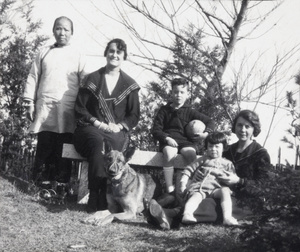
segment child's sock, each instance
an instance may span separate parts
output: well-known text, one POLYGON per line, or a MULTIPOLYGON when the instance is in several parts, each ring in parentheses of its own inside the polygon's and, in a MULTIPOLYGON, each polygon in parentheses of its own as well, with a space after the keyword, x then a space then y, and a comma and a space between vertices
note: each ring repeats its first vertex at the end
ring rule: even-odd
POLYGON ((234 225, 238 225, 238 221, 232 216, 232 203, 230 202, 224 201, 220 203, 222 204, 221 205, 223 214, 223 224, 226 225, 230 225, 230 226, 234 225))
POLYGON ((174 192, 175 188, 173 184, 174 167, 175 166, 171 166, 169 167, 163 167, 164 176, 166 185, 166 189, 168 193, 174 192))
POLYGON ((232 217, 232 203, 227 201, 223 201, 222 203, 221 201, 221 205, 223 216, 224 219, 228 219, 232 217))

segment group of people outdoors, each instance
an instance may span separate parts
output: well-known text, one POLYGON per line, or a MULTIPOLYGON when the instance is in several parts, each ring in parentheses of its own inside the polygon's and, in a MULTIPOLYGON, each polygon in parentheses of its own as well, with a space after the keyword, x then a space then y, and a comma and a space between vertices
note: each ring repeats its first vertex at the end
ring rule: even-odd
MULTIPOLYGON (((62 159, 61 156, 63 143, 73 143, 77 151, 89 161, 88 179, 89 197, 87 208, 88 213, 107 209, 106 192, 107 180, 103 160, 105 143, 109 143, 112 149, 122 151, 128 144, 130 131, 138 124, 140 116, 139 86, 134 79, 121 70, 122 63, 127 59, 127 45, 121 38, 109 41, 104 51, 107 64, 91 74, 86 72, 86 58, 70 42, 74 30, 73 23, 69 18, 63 16, 56 19, 53 26, 53 33, 56 40, 55 44, 42 49, 37 55, 32 65, 24 90, 24 105, 27 110, 27 116, 32 122, 29 132, 37 134, 37 147, 33 175, 33 181, 54 180, 65 183, 69 182, 72 166, 71 161, 62 159)), ((260 133, 261 127, 258 115, 250 110, 241 110, 233 121, 232 132, 236 134, 238 141, 227 147, 227 138, 224 133, 216 131, 217 123, 208 116, 196 110, 188 102, 189 94, 188 81, 183 78, 175 78, 171 83, 171 101, 160 108, 154 119, 152 130, 153 138, 159 142, 160 151, 163 152, 164 164, 163 171, 167 194, 173 196, 176 202, 172 208, 166 208, 163 203, 152 199, 146 207, 152 221, 164 229, 170 229, 174 218, 179 216, 184 224, 196 223, 203 220, 212 220, 209 215, 203 216, 203 203, 211 204, 216 199, 220 199, 223 216, 223 223, 227 225, 238 225, 238 220, 232 216, 231 194, 251 183, 256 183, 266 178, 270 161, 269 152, 253 139, 260 133), (186 136, 185 128, 191 120, 201 120, 206 126, 205 131, 190 138, 186 136), (178 153, 182 155, 188 165, 180 174, 178 181, 174 177, 174 160, 178 153), (197 144, 204 140, 205 154, 197 159, 197 144)))

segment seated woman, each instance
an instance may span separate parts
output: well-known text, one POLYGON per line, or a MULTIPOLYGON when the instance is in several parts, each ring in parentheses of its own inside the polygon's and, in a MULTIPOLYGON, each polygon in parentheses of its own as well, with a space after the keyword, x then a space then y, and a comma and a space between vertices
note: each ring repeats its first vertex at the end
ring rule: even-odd
POLYGON ((234 120, 232 130, 236 135, 239 140, 235 143, 229 146, 228 150, 224 152, 223 156, 229 160, 232 161, 236 169, 237 176, 228 176, 221 179, 221 180, 228 185, 236 184, 239 189, 246 186, 250 183, 254 183, 262 180, 268 177, 268 173, 270 165, 270 157, 266 149, 265 149, 252 138, 258 136, 261 131, 261 127, 258 115, 252 111, 248 110, 242 110, 237 116, 234 120))
POLYGON ((122 151, 128 141, 128 135, 130 130, 137 125, 140 115, 140 106, 138 93, 140 88, 136 82, 129 76, 121 70, 121 66, 127 55, 127 47, 124 41, 120 39, 113 39, 108 43, 104 53, 107 62, 106 66, 88 75, 84 81, 82 86, 79 91, 75 105, 75 114, 77 121, 77 127, 74 134, 74 145, 76 149, 82 156, 87 157, 89 163, 88 178, 88 187, 90 192, 87 207, 87 212, 93 212, 107 209, 106 190, 106 174, 103 163, 103 146, 104 142, 109 143, 112 149, 122 151))
MULTIPOLYGON (((236 117, 233 122, 232 128, 232 132, 236 134, 238 141, 230 146, 222 155, 234 164, 237 173, 230 173, 218 178, 222 183, 231 187, 234 186, 234 191, 238 192, 247 187, 247 185, 252 185, 267 178, 270 167, 270 157, 266 149, 265 149, 252 138, 258 136, 261 131, 261 126, 259 118, 255 112, 248 110, 242 110, 236 117)), ((217 217, 216 206, 216 202, 212 199, 204 199, 202 202, 194 213, 194 216, 198 222, 212 221, 216 221, 217 217)), ((157 220, 161 227, 166 227, 170 228, 172 223, 173 217, 175 217, 174 211, 162 208, 157 202, 151 200, 149 207, 151 216, 157 220)), ((233 216, 237 218, 240 216, 235 216, 235 211, 233 210, 233 216)), ((199 172, 198 175, 200 178, 204 176, 199 172)), ((180 211, 176 211, 177 215, 180 211)))

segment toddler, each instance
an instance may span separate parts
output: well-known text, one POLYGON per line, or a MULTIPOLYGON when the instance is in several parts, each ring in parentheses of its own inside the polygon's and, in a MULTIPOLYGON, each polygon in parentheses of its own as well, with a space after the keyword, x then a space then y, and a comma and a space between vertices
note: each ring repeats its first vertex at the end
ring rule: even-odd
POLYGON ((185 206, 183 216, 182 223, 186 224, 195 223, 197 222, 193 214, 203 199, 207 197, 217 198, 221 200, 221 204, 223 215, 223 224, 228 225, 238 225, 237 220, 232 215, 232 209, 231 192, 230 188, 219 183, 218 178, 219 176, 233 172, 235 173, 235 169, 232 162, 222 157, 223 148, 226 148, 227 143, 226 134, 219 132, 215 132, 208 135, 205 141, 206 154, 198 159, 186 168, 184 169, 180 184, 180 191, 182 194, 186 193, 187 200, 185 206))

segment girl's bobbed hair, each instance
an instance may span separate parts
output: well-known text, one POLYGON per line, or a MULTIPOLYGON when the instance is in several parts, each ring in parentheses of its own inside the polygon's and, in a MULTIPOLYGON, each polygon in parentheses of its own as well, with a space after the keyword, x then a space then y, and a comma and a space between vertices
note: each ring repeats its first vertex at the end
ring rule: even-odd
POLYGON ((232 125, 232 132, 235 133, 235 129, 238 118, 242 118, 249 122, 253 127, 254 129, 253 136, 255 137, 259 135, 261 131, 261 124, 259 118, 259 116, 254 112, 250 110, 243 110, 239 112, 235 118, 232 125))
POLYGON ((114 39, 108 42, 107 46, 106 47, 104 52, 104 56, 106 57, 110 46, 112 43, 116 43, 118 51, 119 50, 124 51, 124 60, 128 59, 127 58, 127 47, 126 43, 121 39, 118 38, 114 39))
POLYGON ((225 133, 216 131, 216 132, 211 133, 206 137, 204 142, 205 144, 205 149, 207 149, 208 143, 213 144, 217 144, 222 143, 223 145, 223 149, 226 150, 227 148, 227 137, 225 133))

